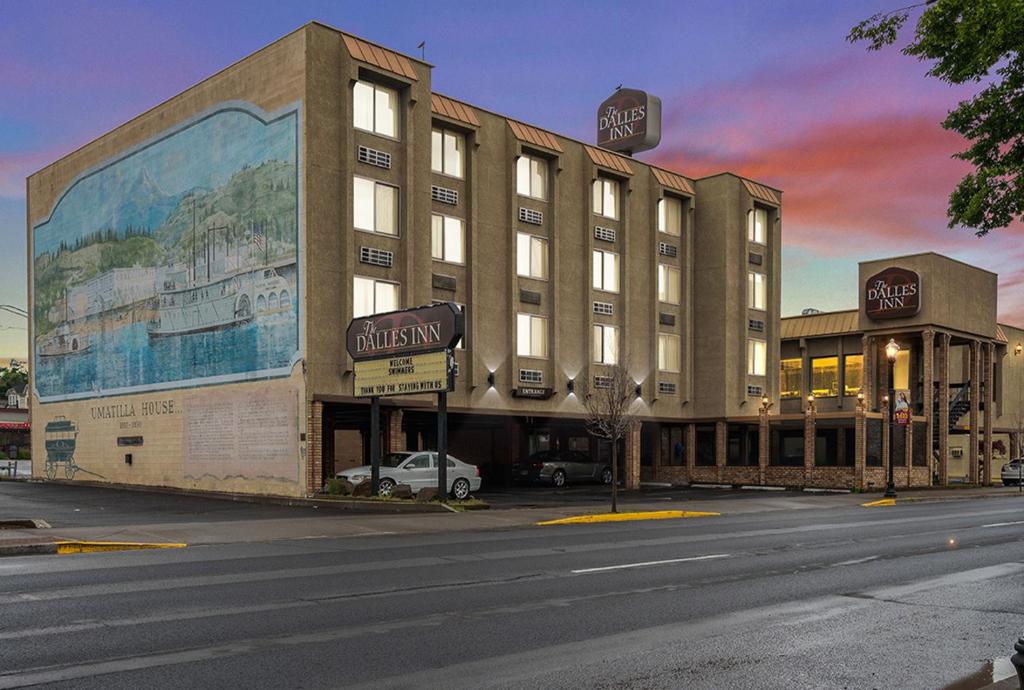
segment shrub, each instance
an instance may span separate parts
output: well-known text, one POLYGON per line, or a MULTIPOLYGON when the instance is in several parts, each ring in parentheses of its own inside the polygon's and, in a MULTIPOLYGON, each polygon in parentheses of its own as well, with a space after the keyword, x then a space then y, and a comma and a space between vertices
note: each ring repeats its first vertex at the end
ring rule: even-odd
POLYGON ((31 453, 29 449, 22 448, 18 451, 17 455, 17 459, 22 460, 31 460, 31 453))

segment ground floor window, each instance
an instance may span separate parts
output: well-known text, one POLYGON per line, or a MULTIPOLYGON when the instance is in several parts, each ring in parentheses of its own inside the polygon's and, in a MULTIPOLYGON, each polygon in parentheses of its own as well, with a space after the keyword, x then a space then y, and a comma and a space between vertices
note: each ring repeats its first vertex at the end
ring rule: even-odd
POLYGON ((756 426, 740 424, 729 424, 727 432, 726 464, 732 466, 758 466, 758 430, 756 426))
POLYGON ((662 426, 660 433, 660 439, 659 464, 665 466, 682 466, 686 464, 685 455, 685 427, 677 426, 662 426))
POLYGON ((716 429, 714 425, 697 425, 696 430, 695 463, 698 466, 716 466, 716 429))

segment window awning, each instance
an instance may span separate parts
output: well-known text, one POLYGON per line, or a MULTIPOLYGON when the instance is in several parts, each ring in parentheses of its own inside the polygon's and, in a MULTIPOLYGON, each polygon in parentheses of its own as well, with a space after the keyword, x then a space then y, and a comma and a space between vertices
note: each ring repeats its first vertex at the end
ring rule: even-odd
POLYGON ((26 422, 6 422, 0 421, 0 431, 30 431, 30 423, 26 422))
POLYGON ((586 151, 591 159, 595 164, 626 175, 632 175, 634 171, 622 157, 600 148, 585 146, 586 151))
POLYGON ((526 143, 545 148, 561 153, 563 149, 554 136, 550 133, 522 123, 507 118, 507 122, 514 135, 517 139, 526 143))
POLYGON ((780 202, 777 192, 765 186, 746 179, 742 179, 743 184, 749 193, 756 199, 778 206, 780 202))
POLYGON ((431 109, 433 113, 476 127, 480 127, 480 122, 473 108, 467 105, 436 93, 431 95, 431 109))
POLYGON ((692 196, 694 195, 694 189, 691 182, 680 175, 654 167, 652 167, 652 171, 656 179, 661 185, 692 196))
POLYGON ((353 58, 391 72, 395 74, 413 81, 419 81, 410 59, 405 56, 390 50, 372 44, 364 40, 347 34, 343 34, 343 39, 350 54, 353 58))

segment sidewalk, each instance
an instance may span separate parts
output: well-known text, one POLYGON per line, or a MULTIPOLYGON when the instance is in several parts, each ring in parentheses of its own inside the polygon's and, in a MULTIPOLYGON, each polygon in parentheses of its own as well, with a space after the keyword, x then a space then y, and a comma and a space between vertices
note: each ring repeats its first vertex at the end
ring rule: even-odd
MULTIPOLYGON (((59 541, 178 542, 192 545, 317 538, 362 537, 400 534, 507 529, 532 526, 541 521, 608 512, 608 500, 531 508, 522 507, 457 513, 435 513, 368 515, 350 514, 313 501, 293 506, 239 503, 197 495, 165 494, 68 485, 0 482, 0 519, 35 518, 50 522, 52 529, 0 529, 0 552, 8 546, 59 541)), ((733 516, 771 511, 851 508, 879 498, 879 494, 819 494, 795 492, 728 492, 703 497, 701 490, 688 490, 684 496, 649 495, 644 492, 621 492, 619 511, 699 510, 733 516)), ((987 488, 909 491, 900 494, 898 504, 1023 496, 1014 488, 987 488)))

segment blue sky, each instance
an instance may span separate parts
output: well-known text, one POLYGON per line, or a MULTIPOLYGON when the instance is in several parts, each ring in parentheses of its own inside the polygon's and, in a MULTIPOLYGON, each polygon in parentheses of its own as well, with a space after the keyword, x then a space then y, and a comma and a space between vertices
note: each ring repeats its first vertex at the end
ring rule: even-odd
MULTIPOLYGON (((926 66, 893 49, 869 54, 843 40, 850 26, 868 15, 900 5, 887 0, 836 3, 817 0, 646 2, 272 2, 148 2, 0 0, 0 234, 6 250, 0 254, 0 303, 25 304, 25 176, 314 18, 412 55, 424 40, 435 90, 567 135, 593 142, 595 108, 619 83, 653 92, 663 99, 665 132, 661 147, 641 156, 694 177, 729 169, 776 186, 785 191, 783 313, 795 313, 807 306, 830 309, 856 306, 856 261, 932 249, 1001 273, 1001 317, 1024 323, 1024 231, 1017 226, 984 239, 945 227, 946 196, 966 168, 949 157, 965 144, 937 124, 965 93, 926 78, 926 66)), ((25 334, 15 317, 0 316, 0 357, 25 353, 25 334)))

